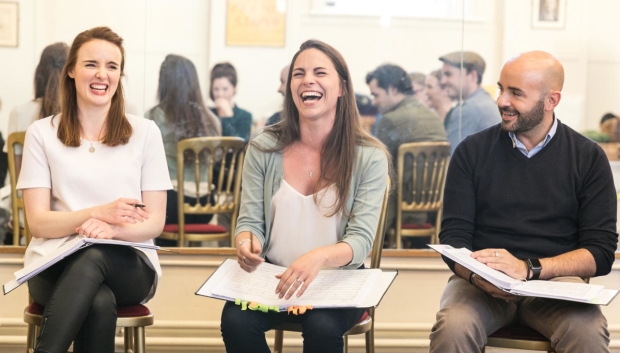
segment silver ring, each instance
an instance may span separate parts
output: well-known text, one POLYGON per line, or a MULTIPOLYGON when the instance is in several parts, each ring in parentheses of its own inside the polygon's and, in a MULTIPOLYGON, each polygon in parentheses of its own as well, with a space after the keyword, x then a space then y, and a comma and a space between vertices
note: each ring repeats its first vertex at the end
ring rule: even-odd
POLYGON ((496 251, 495 250, 494 255, 497 259, 499 257, 499 253, 496 251))
POLYGON ((298 278, 297 277, 296 281, 302 283, 304 282, 298 278))

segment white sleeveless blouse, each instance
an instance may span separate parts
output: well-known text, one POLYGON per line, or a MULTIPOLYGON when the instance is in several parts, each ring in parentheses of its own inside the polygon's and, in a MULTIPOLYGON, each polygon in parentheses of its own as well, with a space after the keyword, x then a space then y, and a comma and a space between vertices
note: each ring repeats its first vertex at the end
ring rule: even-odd
POLYGON ((338 242, 337 231, 340 227, 341 213, 328 217, 324 216, 333 209, 337 196, 335 183, 318 192, 318 208, 314 201, 314 195, 304 196, 282 179, 280 187, 273 197, 272 202, 272 222, 270 239, 266 253, 266 257, 274 264, 287 267, 304 254, 316 248, 325 246, 334 245, 338 242))

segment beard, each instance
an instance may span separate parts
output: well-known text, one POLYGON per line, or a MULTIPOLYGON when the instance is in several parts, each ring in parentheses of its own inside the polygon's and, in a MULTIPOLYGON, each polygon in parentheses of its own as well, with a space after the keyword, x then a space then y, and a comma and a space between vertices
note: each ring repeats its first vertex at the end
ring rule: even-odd
POLYGON ((544 117, 544 97, 542 97, 531 110, 522 113, 514 109, 500 107, 499 109, 500 113, 517 113, 517 119, 511 125, 507 125, 502 119, 502 129, 507 132, 520 133, 528 131, 540 124, 544 117))

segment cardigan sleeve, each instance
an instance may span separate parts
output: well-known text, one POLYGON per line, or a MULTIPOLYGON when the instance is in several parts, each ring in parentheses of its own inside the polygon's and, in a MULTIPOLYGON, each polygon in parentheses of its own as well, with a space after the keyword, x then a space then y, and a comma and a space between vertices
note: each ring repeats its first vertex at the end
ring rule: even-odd
POLYGON ((350 217, 353 217, 348 221, 342 241, 350 245, 353 252, 353 257, 351 261, 345 268, 349 269, 359 267, 370 253, 374 240, 380 216, 383 197, 387 185, 388 173, 388 160, 386 155, 379 149, 373 147, 368 158, 359 169, 359 183, 354 194, 350 217))

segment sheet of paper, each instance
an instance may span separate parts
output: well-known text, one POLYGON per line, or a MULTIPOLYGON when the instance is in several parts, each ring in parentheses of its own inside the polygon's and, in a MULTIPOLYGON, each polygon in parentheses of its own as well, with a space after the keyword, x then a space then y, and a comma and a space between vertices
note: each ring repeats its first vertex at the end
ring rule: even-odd
MULTIPOLYGON (((299 299, 295 295, 288 300, 279 298, 274 291, 279 281, 275 276, 284 272, 286 268, 266 263, 261 264, 256 271, 249 273, 240 268, 236 261, 228 259, 218 269, 195 294, 210 296, 227 300, 241 299, 271 306, 277 305, 283 308, 294 305, 311 305, 315 307, 353 307, 363 302, 365 298, 375 287, 381 275, 381 270, 371 269, 350 271, 340 270, 322 270, 299 299)), ((379 295, 379 301, 383 293, 374 295, 379 295)), ((385 289, 390 286, 391 280, 385 289)))
POLYGON ((589 302, 591 299, 596 297, 600 291, 604 289, 605 286, 582 283, 563 282, 553 281, 535 280, 522 283, 521 285, 511 291, 523 295, 562 299, 567 299, 576 301, 589 302))
POLYGON ((608 289, 604 289, 599 292, 597 296, 591 299, 590 299, 589 303, 594 304, 603 305, 607 305, 617 296, 619 291, 618 290, 608 289))

